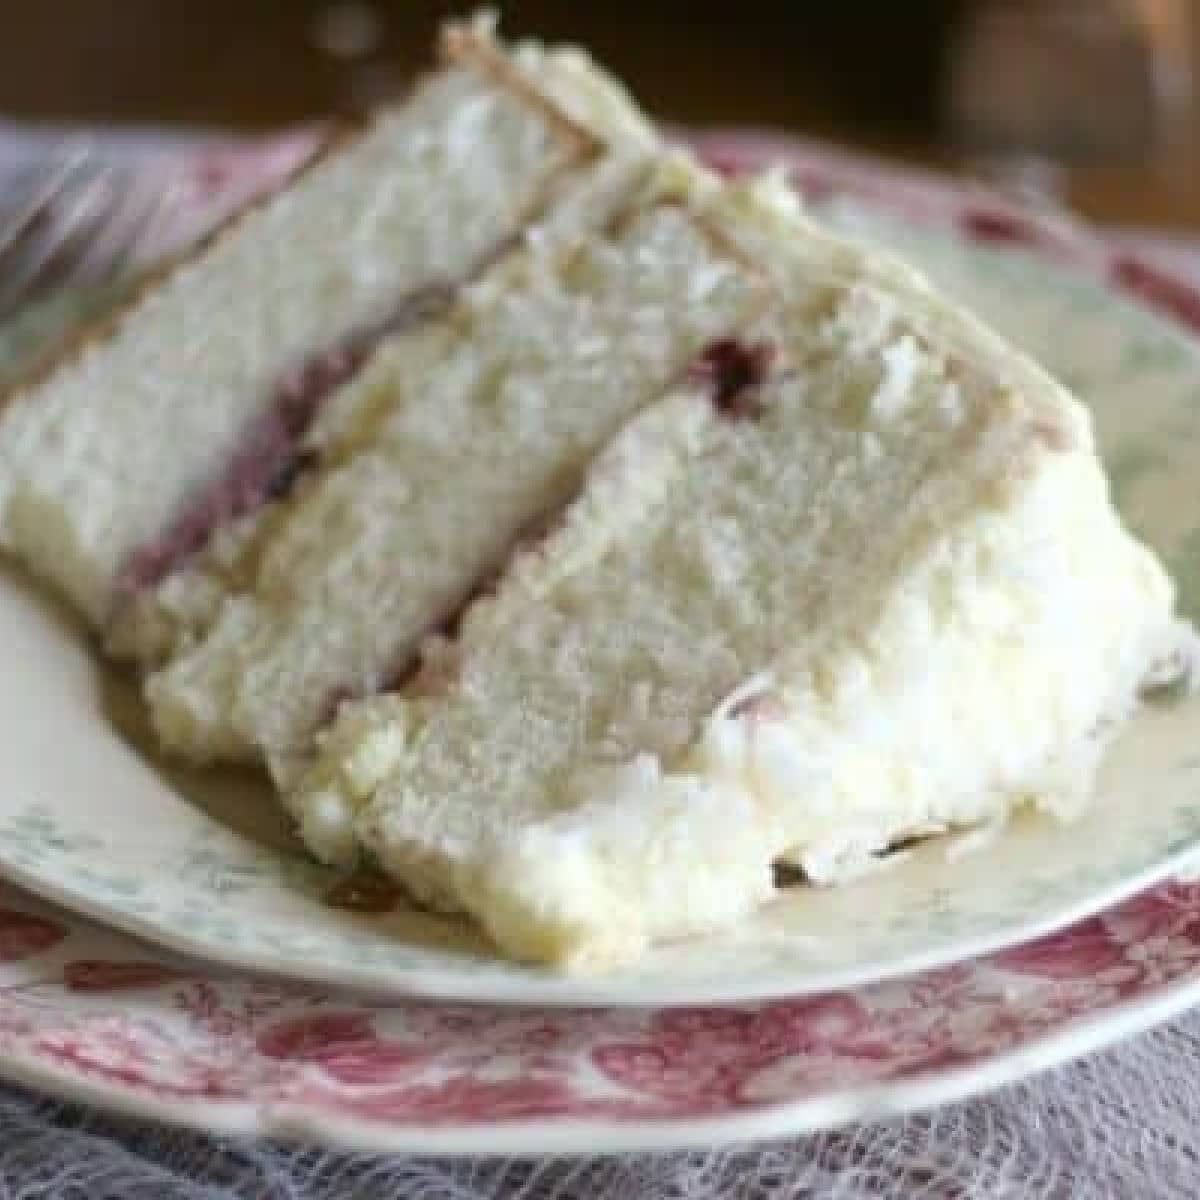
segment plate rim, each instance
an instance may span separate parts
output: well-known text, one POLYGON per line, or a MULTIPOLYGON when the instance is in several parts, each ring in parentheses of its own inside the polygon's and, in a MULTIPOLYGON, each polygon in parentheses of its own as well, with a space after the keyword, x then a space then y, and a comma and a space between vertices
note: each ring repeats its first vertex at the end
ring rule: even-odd
POLYGON ((890 982, 963 962, 968 962, 1045 937, 1113 908, 1127 900, 1200 867, 1200 842, 1176 851, 1102 889, 1017 925, 1001 926, 995 933, 953 940, 943 946, 899 956, 880 969, 878 963, 814 970, 799 984, 780 975, 749 991, 744 985, 705 984, 701 996, 695 984, 681 984, 678 990, 656 983, 653 998, 639 998, 634 990, 619 991, 620 973, 589 975, 550 974, 539 980, 537 997, 529 996, 529 976, 498 976, 485 980, 465 974, 442 976, 436 968, 410 968, 404 986, 386 976, 387 968, 326 963, 300 974, 294 958, 261 950, 222 946, 218 954, 204 937, 92 901, 9 861, 0 847, 0 879, 70 912, 215 972, 245 973, 298 986, 332 986, 346 994, 406 1002, 476 1003, 506 1008, 533 1007, 559 1011, 601 1007, 632 1010, 727 1006, 796 999, 890 982))
POLYGON ((170 1097, 23 1049, 0 1049, 0 1073, 8 1082, 41 1090, 67 1102, 95 1107, 108 1113, 211 1136, 237 1136, 323 1146, 351 1152, 414 1153, 452 1157, 488 1155, 559 1155, 572 1157, 705 1148, 798 1137, 859 1122, 878 1121, 967 1100, 1065 1064, 1162 1025, 1200 1002, 1200 968, 1140 996, 1069 1020, 1061 1028, 1032 1037, 974 1063, 881 1082, 837 1086, 820 1095, 747 1107, 745 1111, 698 1117, 525 1118, 445 1126, 344 1116, 292 1101, 216 1100, 170 1097))

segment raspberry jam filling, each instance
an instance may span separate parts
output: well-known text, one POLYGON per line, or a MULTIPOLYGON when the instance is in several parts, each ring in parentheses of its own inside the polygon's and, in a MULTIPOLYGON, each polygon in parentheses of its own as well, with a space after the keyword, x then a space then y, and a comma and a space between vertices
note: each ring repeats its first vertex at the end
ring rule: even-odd
POLYGON ((467 613, 478 601, 494 595, 511 561, 520 554, 534 552, 560 527, 568 500, 537 515, 522 526, 510 541, 506 550, 492 566, 482 571, 458 601, 449 606, 429 627, 413 647, 406 647, 371 687, 340 685, 330 691, 322 704, 316 728, 323 728, 332 723, 343 703, 370 695, 403 694, 407 696, 428 696, 441 694, 452 685, 456 676, 458 662, 455 644, 467 613))
POLYGON ((776 347, 766 341, 750 344, 730 337, 713 343, 697 358, 688 371, 688 380, 709 391, 713 405, 721 415, 732 421, 754 419, 761 414, 761 388, 768 376, 776 356, 776 347))
POLYGON ((118 578, 117 592, 124 597, 159 584, 205 546, 216 530, 252 513, 270 501, 284 498, 304 474, 318 465, 318 455, 304 444, 304 438, 327 399, 356 374, 382 340, 434 318, 449 306, 456 290, 450 285, 430 285, 408 295, 382 319, 352 331, 287 372, 277 383, 266 409, 244 432, 242 443, 221 474, 199 490, 162 535, 131 554, 118 578))

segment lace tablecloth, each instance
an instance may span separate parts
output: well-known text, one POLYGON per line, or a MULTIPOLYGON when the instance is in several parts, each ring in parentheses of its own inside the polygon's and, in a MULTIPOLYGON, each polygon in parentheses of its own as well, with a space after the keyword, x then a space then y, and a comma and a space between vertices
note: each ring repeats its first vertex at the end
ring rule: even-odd
POLYGON ((855 1200, 887 1196, 933 1200, 1103 1198, 1194 1200, 1200 1183, 1200 1015, 1191 1015, 1172 1027, 979 1100, 907 1118, 759 1147, 702 1152, 579 1159, 449 1160, 333 1153, 198 1136, 123 1122, 12 1090, 0 1094, 0 1196, 7 1200, 198 1200, 205 1198, 413 1200, 649 1200, 739 1198, 747 1200, 855 1200))
MULTIPOLYGON (((574 1200, 740 1197, 767 1200, 896 1196, 951 1200, 970 1197, 1176 1197, 1192 1199, 1200 1186, 1200 1013, 1115 1049, 977 1100, 880 1124, 860 1125, 763 1147, 607 1158, 461 1161, 338 1153, 201 1136, 120 1120, 14 1089, 0 1089, 0 1199, 179 1200, 204 1197, 310 1198, 370 1198, 574 1200)), ((48 134, 14 129, 0 122, 0 173, 43 152, 48 134)), ((1140 249, 1200 277, 1200 246, 1130 234, 1140 249)), ((136 156, 162 144, 153 132, 121 139, 116 152, 136 156)))

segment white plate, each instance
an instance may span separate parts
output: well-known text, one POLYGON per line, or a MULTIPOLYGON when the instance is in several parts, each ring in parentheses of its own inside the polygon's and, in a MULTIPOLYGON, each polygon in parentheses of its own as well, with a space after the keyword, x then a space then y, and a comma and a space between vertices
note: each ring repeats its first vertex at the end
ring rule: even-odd
MULTIPOLYGON (((1073 830, 1030 818, 972 855, 948 860, 946 842, 930 844, 891 870, 841 890, 791 892, 733 934, 662 948, 628 970, 593 978, 565 978, 500 960, 464 925, 410 911, 369 918, 330 908, 320 900, 333 878, 301 855, 289 839, 270 797, 252 779, 171 772, 148 755, 130 687, 100 669, 63 617, 12 571, 0 578, 0 725, 7 733, 0 769, 0 871, 21 884, 120 928, 213 961, 380 992, 537 1004, 689 1005, 828 991, 987 951, 1063 924, 1165 876, 1200 840, 1200 704, 1149 713, 1123 738, 1103 773, 1095 809, 1073 830)), ((1200 458, 1200 352, 1174 326, 1119 296, 1093 273, 1117 267, 1094 248, 1087 272, 1046 261, 1044 230, 1028 219, 1023 233, 1040 251, 972 246, 946 228, 946 220, 978 213, 977 200, 953 194, 925 227, 840 202, 827 209, 830 219, 895 242, 1074 386, 1093 406, 1123 510, 1167 558, 1183 588, 1186 609, 1200 613, 1200 504, 1190 502, 1200 458)), ((965 217, 959 224, 994 238, 997 225, 965 217)))

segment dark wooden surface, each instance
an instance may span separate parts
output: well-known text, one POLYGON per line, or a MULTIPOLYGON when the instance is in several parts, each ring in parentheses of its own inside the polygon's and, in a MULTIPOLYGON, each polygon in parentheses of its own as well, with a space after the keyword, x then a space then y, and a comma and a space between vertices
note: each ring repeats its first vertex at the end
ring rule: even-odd
MULTIPOLYGON (((356 25, 354 6, 309 0, 0 0, 0 114, 27 118, 181 122, 263 128, 363 104, 398 88, 425 60, 433 31, 441 17, 464 7, 421 0, 381 0, 368 10, 377 18, 377 36, 356 25)), ((518 0, 503 6, 506 30, 582 42, 627 79, 649 109, 668 119, 703 124, 751 124, 783 127, 922 162, 961 166, 963 156, 948 148, 939 119, 945 27, 962 5, 950 0, 906 0, 902 3, 743 0, 623 3, 616 0, 518 0)), ((1066 195, 1096 219, 1200 227, 1200 158, 1194 136, 1189 133, 1139 157, 1071 167, 1066 195)))

